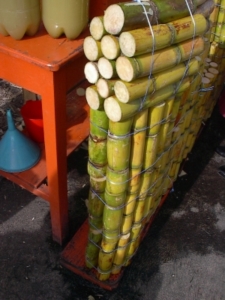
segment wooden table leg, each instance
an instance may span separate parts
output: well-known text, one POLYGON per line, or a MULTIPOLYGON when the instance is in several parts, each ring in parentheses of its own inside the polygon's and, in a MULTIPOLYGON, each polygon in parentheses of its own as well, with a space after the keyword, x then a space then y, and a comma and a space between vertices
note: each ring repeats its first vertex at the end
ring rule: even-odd
POLYGON ((62 70, 57 72, 47 72, 46 77, 46 83, 41 94, 42 98, 43 113, 44 131, 45 143, 46 159, 47 175, 49 190, 50 208, 52 228, 53 239, 61 245, 67 236, 68 232, 68 209, 67 186, 67 166, 66 143, 66 84, 65 80, 66 76, 62 70))

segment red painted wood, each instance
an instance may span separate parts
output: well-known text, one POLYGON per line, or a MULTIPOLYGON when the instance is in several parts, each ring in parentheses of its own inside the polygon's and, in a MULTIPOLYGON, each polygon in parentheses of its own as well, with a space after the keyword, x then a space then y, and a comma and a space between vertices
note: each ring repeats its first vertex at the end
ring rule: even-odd
MULTIPOLYGON (((65 248, 61 254, 61 264, 68 269, 91 282, 107 290, 111 290, 115 289, 118 285, 123 275, 124 267, 118 275, 111 275, 107 281, 99 281, 95 275, 95 269, 89 270, 85 265, 85 251, 87 243, 89 225, 88 224, 88 218, 79 229, 76 233, 72 239, 65 248)), ((160 203, 157 209, 147 224, 142 232, 141 240, 143 240, 152 224, 158 213, 165 201, 168 195, 170 190, 169 189, 165 195, 162 198, 160 203)))
POLYGON ((53 239, 61 244, 66 239, 68 232, 68 210, 67 187, 67 155, 88 136, 88 108, 84 100, 80 100, 81 109, 78 116, 74 118, 67 118, 67 110, 66 105, 67 93, 75 86, 83 80, 84 76, 83 68, 86 62, 82 46, 84 37, 87 35, 88 31, 84 32, 78 39, 72 41, 62 37, 58 39, 51 38, 46 32, 42 26, 36 36, 29 38, 27 37, 19 41, 14 40, 10 36, 6 37, 0 36, 0 78, 4 79, 35 93, 41 96, 42 100, 45 143, 45 159, 43 155, 40 165, 21 175, 2 174, 9 179, 12 180, 35 194, 40 194, 50 202, 50 208, 53 239), (45 177, 43 172, 47 172, 48 184, 48 190, 41 188, 37 188, 45 177), (46 171, 44 163, 46 157, 46 171))

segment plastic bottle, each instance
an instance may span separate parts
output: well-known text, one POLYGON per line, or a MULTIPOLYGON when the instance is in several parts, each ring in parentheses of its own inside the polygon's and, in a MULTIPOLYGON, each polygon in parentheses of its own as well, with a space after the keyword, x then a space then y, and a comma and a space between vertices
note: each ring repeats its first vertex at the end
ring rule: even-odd
POLYGON ((38 30, 41 21, 40 2, 39 0, 0 0, 0 34, 6 36, 11 35, 14 39, 19 40, 23 38, 25 34, 29 36, 35 35, 38 30))
POLYGON ((68 39, 73 39, 77 38, 87 25, 89 17, 89 0, 42 0, 42 17, 43 23, 49 35, 54 38, 58 38, 64 33, 68 39))

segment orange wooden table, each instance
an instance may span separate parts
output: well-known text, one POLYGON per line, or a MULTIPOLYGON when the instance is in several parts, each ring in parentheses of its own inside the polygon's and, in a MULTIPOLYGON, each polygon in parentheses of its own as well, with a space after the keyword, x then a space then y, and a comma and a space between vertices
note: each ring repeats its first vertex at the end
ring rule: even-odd
POLYGON ((67 187, 67 155, 75 149, 89 134, 89 113, 88 106, 84 98, 77 95, 75 88, 71 93, 70 90, 75 86, 85 86, 83 70, 86 60, 83 54, 82 46, 84 37, 88 34, 86 30, 78 39, 71 41, 64 37, 57 39, 53 39, 48 35, 42 26, 38 33, 32 37, 26 37, 18 42, 10 37, 6 37, 0 36, 0 78, 15 84, 28 90, 40 95, 42 99, 44 131, 44 138, 45 142, 42 148, 42 157, 39 163, 33 168, 24 172, 13 174, 0 171, 1 175, 18 184, 33 193, 49 201, 51 217, 53 239, 61 245, 66 238, 68 231, 68 210, 67 187), (44 183, 46 178, 48 184, 44 183))

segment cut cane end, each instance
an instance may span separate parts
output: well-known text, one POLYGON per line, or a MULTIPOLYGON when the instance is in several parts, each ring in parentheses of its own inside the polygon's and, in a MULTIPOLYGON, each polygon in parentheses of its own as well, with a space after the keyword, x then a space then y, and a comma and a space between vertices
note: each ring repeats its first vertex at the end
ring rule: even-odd
POLYGON ((89 62, 85 65, 84 70, 85 78, 87 79, 89 83, 95 84, 99 78, 99 74, 98 69, 95 63, 89 62))
POLYGON ((111 121, 116 122, 120 121, 122 115, 120 107, 118 103, 113 97, 110 97, 106 99, 104 103, 104 108, 106 113, 108 117, 111 121))
POLYGON ((119 5, 115 4, 111 5, 105 10, 104 18, 103 16, 105 30, 109 33, 113 35, 116 35, 120 33, 123 27, 124 23, 125 20, 123 11, 119 5))
POLYGON ((128 57, 133 57, 135 55, 136 47, 135 40, 132 35, 131 33, 127 32, 122 32, 119 38, 119 42, 121 50, 124 55, 128 57))
POLYGON ((86 99, 89 105, 93 110, 97 110, 99 108, 100 104, 98 93, 92 88, 90 87, 89 86, 86 90, 86 99))
POLYGON ((134 78, 134 71, 133 67, 130 62, 128 58, 120 56, 116 61, 116 70, 118 75, 120 79, 125 81, 128 82, 132 81, 134 78))
POLYGON ((95 17, 91 20, 89 29, 92 36, 95 40, 100 41, 103 36, 105 31, 104 28, 101 17, 95 17))
POLYGON ((100 78, 96 84, 98 92, 99 93, 101 97, 106 98, 107 98, 109 94, 109 90, 108 85, 106 80, 102 78, 100 78))
POLYGON ((114 88, 116 97, 117 97, 119 101, 123 103, 127 103, 129 100, 129 94, 125 84, 123 82, 119 81, 118 80, 115 84, 114 88))
POLYGON ((91 61, 96 61, 98 58, 98 48, 96 42, 93 37, 89 36, 85 38, 84 41, 83 45, 84 53, 87 59, 91 61))
POLYGON ((98 66, 99 72, 103 78, 107 79, 111 79, 113 75, 113 70, 112 66, 108 60, 109 59, 107 59, 103 57, 101 58, 100 58, 98 62, 98 66))
POLYGON ((101 40, 101 49, 103 54, 107 59, 111 59, 112 60, 118 57, 120 53, 120 49, 119 47, 117 38, 110 35, 105 35, 101 40))

